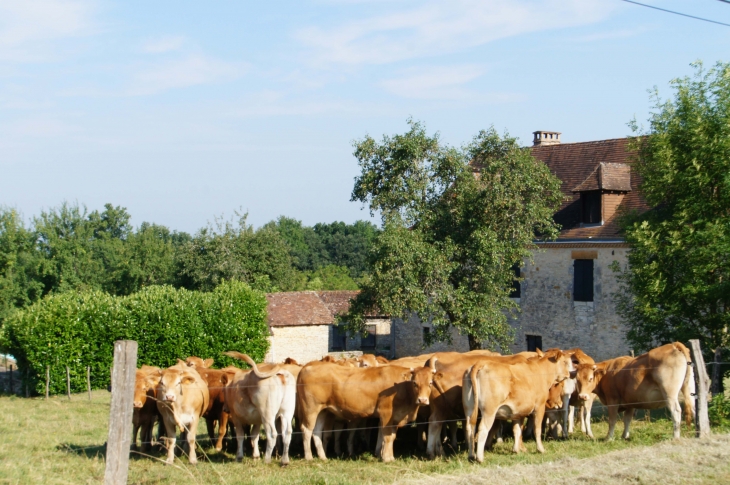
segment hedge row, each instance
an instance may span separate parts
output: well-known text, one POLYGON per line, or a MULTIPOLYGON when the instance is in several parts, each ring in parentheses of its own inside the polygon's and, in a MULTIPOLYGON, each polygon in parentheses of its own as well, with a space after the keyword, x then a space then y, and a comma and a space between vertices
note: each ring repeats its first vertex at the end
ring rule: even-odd
POLYGON ((225 351, 234 350, 246 353, 260 362, 268 349, 265 295, 239 282, 227 282, 208 293, 178 289, 168 286, 148 287, 137 293, 124 297, 114 297, 102 292, 66 293, 50 296, 8 318, 3 329, 2 348, 17 359, 20 377, 38 393, 45 392, 46 365, 51 367, 51 393, 66 393, 66 366, 70 367, 72 392, 80 392, 86 390, 86 367, 91 366, 92 388, 105 388, 109 385, 114 341, 122 339, 136 340, 139 346, 137 363, 166 367, 174 365, 178 359, 193 355, 203 358, 214 358, 217 366, 235 365, 241 363, 220 354, 225 351))

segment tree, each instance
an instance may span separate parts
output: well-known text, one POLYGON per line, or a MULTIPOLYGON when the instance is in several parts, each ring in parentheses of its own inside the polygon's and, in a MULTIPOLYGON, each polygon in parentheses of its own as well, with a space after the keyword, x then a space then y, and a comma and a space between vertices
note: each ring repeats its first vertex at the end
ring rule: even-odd
POLYGON ((188 289, 211 291, 222 282, 226 280, 242 281, 259 290, 266 291, 286 291, 296 285, 299 280, 293 267, 287 244, 277 231, 269 227, 264 227, 256 230, 246 222, 247 214, 237 214, 238 221, 225 221, 218 219, 212 224, 198 232, 180 253, 181 275, 186 281, 188 289))
POLYGON ((509 296, 514 278, 513 265, 531 257, 535 238, 553 238, 559 233, 552 217, 562 199, 559 180, 511 136, 500 137, 493 128, 479 133, 469 144, 460 149, 442 145, 437 134, 429 137, 422 123, 409 120, 410 130, 403 135, 387 136, 379 143, 369 136, 355 143, 355 154, 362 172, 356 179, 351 199, 368 205, 372 213, 380 212, 385 230, 376 237, 371 255, 372 274, 362 285, 363 290, 353 303, 350 312, 341 318, 354 328, 361 329, 366 314, 376 308, 382 313, 407 318, 413 313, 433 325, 431 340, 449 340, 452 327, 469 336, 470 348, 487 347, 509 349, 513 339, 513 332, 507 322, 506 313, 517 309, 509 296))
POLYGON ((729 337, 730 309, 730 64, 719 63, 707 72, 698 62, 694 76, 673 80, 674 97, 663 102, 655 89, 653 96, 655 103, 647 131, 640 130, 635 122, 631 124, 637 136, 634 140, 638 154, 634 168, 642 178, 640 192, 653 209, 641 215, 629 214, 621 220, 626 239, 631 246, 627 266, 622 274, 623 291, 617 294, 618 309, 629 325, 628 339, 639 349, 648 349, 659 343, 697 338, 709 349, 727 348, 729 337))

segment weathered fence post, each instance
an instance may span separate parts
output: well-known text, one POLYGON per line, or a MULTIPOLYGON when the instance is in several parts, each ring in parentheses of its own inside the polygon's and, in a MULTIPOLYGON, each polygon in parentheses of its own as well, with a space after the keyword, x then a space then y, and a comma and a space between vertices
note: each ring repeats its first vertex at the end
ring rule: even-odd
POLYGON ((722 358, 722 348, 718 346, 714 352, 714 359, 712 371, 712 381, 711 391, 713 395, 717 394, 721 392, 722 382, 721 366, 722 358))
POLYGON ((14 389, 13 372, 13 365, 9 363, 9 393, 12 394, 14 393, 14 389))
POLYGON ((50 367, 48 364, 46 371, 46 375, 45 394, 45 399, 48 400, 49 396, 50 376, 50 367))
POLYGON ((696 437, 701 438, 708 438, 710 435, 710 426, 708 412, 708 377, 703 356, 701 350, 699 340, 694 339, 689 341, 691 354, 694 366, 696 385, 696 419, 695 423, 696 429, 696 437))
POLYGON ((87 371, 86 375, 87 379, 87 384, 88 398, 90 402, 92 399, 91 390, 90 371, 90 366, 87 366, 87 371))
POLYGON ((70 401, 71 399, 71 395, 70 376, 70 371, 69 366, 66 366, 66 370, 67 390, 67 396, 70 401))
POLYGON ((114 343, 114 363, 111 384, 112 397, 110 410, 109 429, 106 451, 105 485, 117 485, 126 484, 127 479, 131 439, 133 406, 137 353, 138 346, 136 341, 121 340, 114 343))

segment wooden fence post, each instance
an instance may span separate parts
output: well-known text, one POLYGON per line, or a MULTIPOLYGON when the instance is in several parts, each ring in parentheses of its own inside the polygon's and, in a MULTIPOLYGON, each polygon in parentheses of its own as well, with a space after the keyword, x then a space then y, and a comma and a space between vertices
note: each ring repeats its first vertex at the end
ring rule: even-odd
POLYGON ((106 454, 105 485, 121 485, 127 482, 131 440, 133 405, 137 354, 138 345, 136 341, 121 340, 114 343, 114 364, 111 383, 112 393, 106 454))
POLYGON ((86 375, 87 379, 87 384, 88 398, 90 402, 92 399, 91 390, 90 371, 90 366, 87 366, 87 371, 86 375))
POLYGON ((69 366, 66 366, 66 370, 67 390, 67 396, 70 401, 71 399, 71 395, 70 376, 70 371, 69 366))
POLYGON ((48 400, 49 396, 50 376, 50 366, 47 366, 46 372, 46 376, 45 395, 45 399, 48 400))
POLYGON ((695 423, 696 429, 696 437, 701 438, 708 438, 710 435, 710 426, 708 412, 708 385, 709 381, 705 365, 700 346, 699 340, 694 339, 689 341, 691 354, 694 365, 694 370, 696 385, 696 419, 695 423))

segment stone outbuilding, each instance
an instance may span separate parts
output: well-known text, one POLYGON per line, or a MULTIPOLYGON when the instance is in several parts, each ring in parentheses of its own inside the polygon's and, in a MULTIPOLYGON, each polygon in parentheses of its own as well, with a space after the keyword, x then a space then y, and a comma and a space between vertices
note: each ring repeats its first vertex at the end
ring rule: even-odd
POLYGON ((392 357, 391 319, 387 317, 372 316, 368 317, 366 327, 367 335, 350 334, 336 324, 336 316, 349 308, 349 301, 356 295, 358 291, 302 291, 292 292, 271 293, 266 295, 269 304, 267 308, 270 333, 270 349, 265 359, 266 362, 281 362, 289 356, 301 363, 317 360, 328 354, 341 355, 356 355, 366 352, 392 357))

